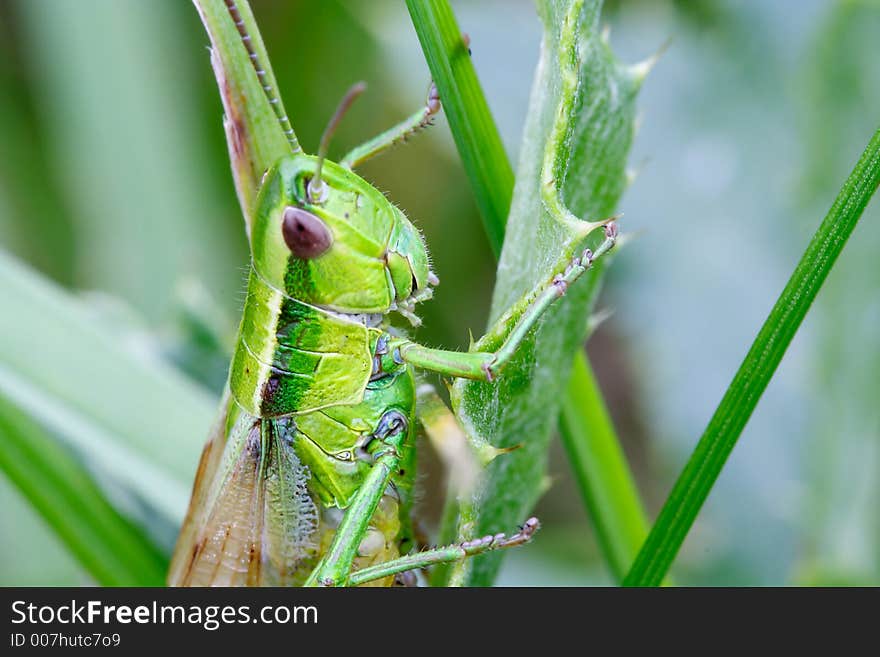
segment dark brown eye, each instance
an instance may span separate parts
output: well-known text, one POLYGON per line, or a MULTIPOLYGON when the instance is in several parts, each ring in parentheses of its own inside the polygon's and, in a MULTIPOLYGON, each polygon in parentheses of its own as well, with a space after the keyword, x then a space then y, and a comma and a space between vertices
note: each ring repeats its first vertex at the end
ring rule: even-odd
POLYGON ((325 253, 330 247, 332 243, 332 234, 324 222, 315 215, 297 207, 287 206, 283 212, 282 232, 285 243, 294 255, 303 259, 313 259, 325 253))

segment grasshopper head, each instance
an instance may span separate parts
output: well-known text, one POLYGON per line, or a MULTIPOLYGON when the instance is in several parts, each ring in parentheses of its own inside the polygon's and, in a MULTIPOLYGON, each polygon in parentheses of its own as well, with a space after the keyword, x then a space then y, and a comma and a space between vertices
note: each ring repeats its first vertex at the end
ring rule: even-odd
POLYGON ((413 313, 415 302, 430 298, 436 278, 430 270, 426 246, 418 230, 380 192, 354 173, 328 161, 324 161, 320 194, 308 188, 316 169, 316 157, 298 154, 283 159, 267 173, 257 202, 258 212, 252 228, 253 263, 256 270, 268 283, 301 301, 344 314, 386 314, 395 309, 416 325, 418 320, 413 313))

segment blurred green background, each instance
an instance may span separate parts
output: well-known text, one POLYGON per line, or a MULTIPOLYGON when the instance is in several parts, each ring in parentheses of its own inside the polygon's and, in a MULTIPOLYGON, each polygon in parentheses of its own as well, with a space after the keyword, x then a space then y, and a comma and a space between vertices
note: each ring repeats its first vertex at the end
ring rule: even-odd
MULTIPOLYGON (((614 47, 624 61, 642 60, 670 38, 670 47, 648 79, 639 100, 643 118, 631 161, 639 176, 622 200, 623 230, 636 236, 614 259, 600 306, 613 311, 588 348, 649 510, 656 512, 794 265, 880 117, 880 2, 875 0, 731 1, 616 0, 604 8, 614 47)), ((247 254, 243 226, 229 171, 218 96, 207 53, 207 37, 190 2, 132 0, 0 0, 0 239, 3 249, 79 296, 141 357, 167 360, 215 396, 225 380, 226 356, 243 299, 247 254), (217 335, 197 330, 207 321, 217 335)), ((675 566, 680 584, 739 585, 880 583, 880 294, 880 207, 872 204, 747 428, 675 566)), ((416 109, 423 100, 429 74, 402 2, 251 0, 288 110, 304 148, 314 150, 326 120, 349 84, 363 78, 370 87, 338 131, 331 154, 338 155, 416 109)), ((443 117, 434 127, 361 170, 424 230, 441 283, 434 301, 422 307, 422 342, 459 349, 484 328, 493 281, 493 261, 443 117)), ((540 39, 540 23, 529 0, 453 1, 461 28, 471 36, 473 58, 511 159, 515 161, 540 39)), ((509 554, 499 584, 610 584, 561 449, 550 463, 552 484, 538 511, 546 528, 531 546, 509 554)), ((84 584, 89 579, 15 489, 0 477, 0 585, 84 584)), ((435 459, 425 450, 421 508, 429 520, 437 515, 441 487, 435 459)), ((183 452, 196 455, 208 427, 183 452)), ((83 370, 76 384, 87 387, 95 373, 83 370)))

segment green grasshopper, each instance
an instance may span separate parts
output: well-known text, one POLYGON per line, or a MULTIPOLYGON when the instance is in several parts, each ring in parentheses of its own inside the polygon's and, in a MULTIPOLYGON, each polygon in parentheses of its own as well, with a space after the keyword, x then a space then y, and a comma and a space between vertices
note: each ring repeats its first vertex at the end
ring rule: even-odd
MULTIPOLYGON (((326 158, 329 140, 344 113, 364 87, 358 84, 347 93, 324 133, 316 157, 293 149, 263 175, 251 235, 251 262, 245 306, 220 414, 202 455, 189 508, 167 579, 174 586, 225 585, 347 585, 412 583, 414 570, 528 542, 539 525, 532 517, 513 535, 500 534, 417 552, 412 518, 417 412, 416 369, 492 382, 546 309, 616 241, 616 225, 610 221, 586 222, 562 215, 559 220, 578 222, 580 239, 602 226, 606 237, 595 253, 585 250, 570 258, 501 319, 493 330, 507 336, 495 352, 460 352, 435 349, 417 343, 390 326, 390 313, 397 312, 417 327, 416 304, 430 298, 438 280, 430 267, 426 245, 416 227, 374 187, 353 172, 354 167, 429 124, 441 105, 433 83, 423 109, 334 163, 326 158)), ((259 76, 262 70, 233 0, 225 0, 259 76)), ((289 121, 278 113, 283 130, 292 135, 289 121)), ((275 93, 263 83, 271 103, 275 93)), ((557 199, 547 207, 562 207, 557 199)))

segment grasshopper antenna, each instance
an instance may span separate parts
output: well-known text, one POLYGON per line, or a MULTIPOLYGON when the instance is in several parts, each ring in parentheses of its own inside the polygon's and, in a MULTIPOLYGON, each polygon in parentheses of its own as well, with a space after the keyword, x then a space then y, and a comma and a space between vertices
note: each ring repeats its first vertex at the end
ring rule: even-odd
POLYGON ((260 84, 275 114, 284 133, 294 152, 298 152, 301 150, 288 117, 285 113, 279 96, 276 90, 271 86, 269 77, 253 45, 251 36, 248 32, 246 25, 236 4, 236 0, 225 0, 226 7, 240 35, 256 73, 260 84))
POLYGON ((351 86, 340 102, 335 112, 328 123, 322 135, 319 146, 317 167, 314 177, 309 181, 307 190, 310 201, 314 203, 320 202, 326 191, 321 176, 323 164, 326 157, 330 141, 340 122, 355 100, 366 90, 367 86, 365 82, 361 81, 351 86))

